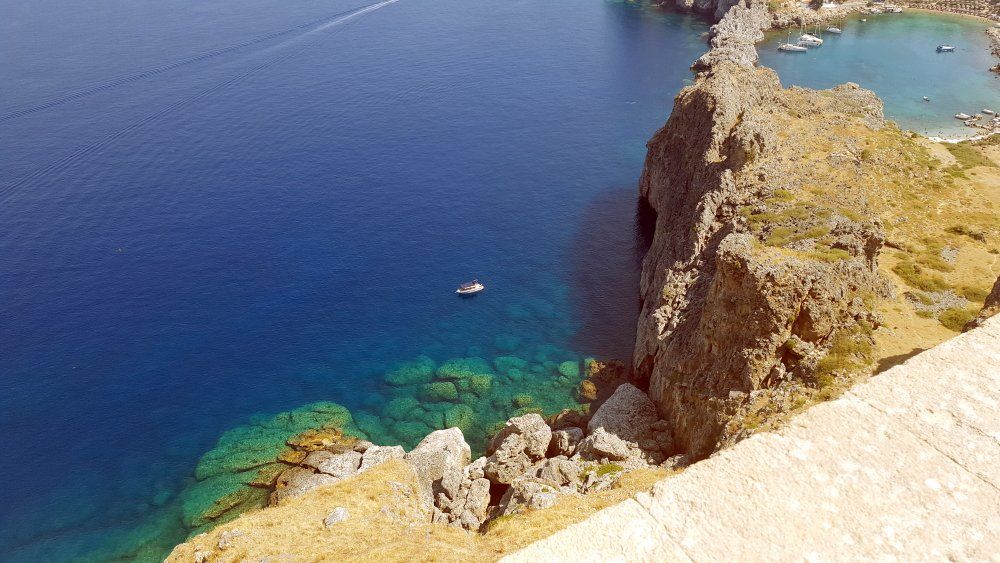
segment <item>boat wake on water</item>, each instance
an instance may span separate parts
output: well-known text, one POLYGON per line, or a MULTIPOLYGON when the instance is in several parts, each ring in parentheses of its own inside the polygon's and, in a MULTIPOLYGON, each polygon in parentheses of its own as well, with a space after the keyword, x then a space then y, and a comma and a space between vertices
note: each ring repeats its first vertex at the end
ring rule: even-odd
MULTIPOLYGON (((92 143, 83 146, 62 158, 46 166, 5 185, 0 185, 0 204, 5 203, 10 195, 23 188, 35 185, 40 181, 56 177, 79 161, 116 141, 173 112, 234 84, 260 71, 293 57, 308 46, 307 42, 292 50, 286 51, 228 79, 190 96, 177 101, 92 143)), ((352 10, 329 21, 325 18, 322 25, 299 36, 304 37, 347 22, 357 17, 397 2, 400 0, 384 0, 380 2, 352 10)), ((286 47, 293 41, 289 40, 281 45, 286 47)))
POLYGON ((307 35, 327 28, 392 3, 399 0, 386 0, 381 2, 358 7, 328 15, 285 29, 269 32, 234 44, 218 48, 172 62, 141 70, 113 78, 28 106, 5 113, 0 114, 0 123, 35 113, 121 86, 135 82, 249 47, 297 33, 307 35))

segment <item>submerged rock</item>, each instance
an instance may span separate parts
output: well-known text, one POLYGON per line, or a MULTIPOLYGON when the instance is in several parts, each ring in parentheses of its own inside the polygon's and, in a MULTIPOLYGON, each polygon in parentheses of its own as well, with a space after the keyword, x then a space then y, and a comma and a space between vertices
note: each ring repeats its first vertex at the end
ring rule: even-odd
POLYGON ((493 363, 498 372, 509 375, 512 370, 518 370, 518 373, 522 372, 528 367, 528 362, 516 356, 501 356, 494 358, 493 363))
POLYGON ((389 401, 382 410, 384 416, 398 420, 406 420, 411 413, 420 406, 419 401, 412 397, 405 396, 395 398, 389 401))
POLYGON ((580 377, 580 366, 578 361, 566 361, 559 364, 558 369, 559 373, 568 378, 574 379, 580 377))
POLYGON ((415 360, 404 364, 390 373, 386 374, 385 381, 388 385, 395 386, 404 386, 428 383, 433 379, 436 366, 435 362, 430 358, 426 356, 420 356, 415 360))
POLYGON ((425 384, 421 386, 419 396, 421 400, 429 402, 440 402, 447 401, 454 402, 458 400, 458 391, 453 382, 447 381, 438 381, 431 383, 425 384))
POLYGON ((449 360, 440 366, 436 372, 436 379, 443 380, 453 380, 464 379, 476 375, 491 374, 492 370, 490 366, 484 359, 477 357, 468 357, 449 360))

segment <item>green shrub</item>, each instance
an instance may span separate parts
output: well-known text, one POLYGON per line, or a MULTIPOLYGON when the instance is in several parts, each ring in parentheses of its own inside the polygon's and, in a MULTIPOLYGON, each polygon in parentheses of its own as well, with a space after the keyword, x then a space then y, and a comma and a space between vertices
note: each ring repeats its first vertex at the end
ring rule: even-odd
POLYGON ((989 289, 983 287, 979 287, 968 285, 959 288, 958 293, 962 296, 970 301, 977 303, 983 303, 988 295, 989 293, 989 289))
POLYGON ((963 142, 963 143, 946 144, 946 147, 949 151, 956 159, 962 169, 966 169, 978 166, 994 167, 998 166, 993 161, 974 148, 972 144, 963 142))
POLYGON ((940 275, 932 273, 926 273, 920 265, 913 263, 910 259, 906 258, 893 267, 893 271, 909 286, 925 291, 942 291, 948 287, 947 283, 940 275))
POLYGON ((958 308, 952 308, 941 313, 938 317, 938 321, 947 328, 954 331, 959 332, 963 329, 964 325, 975 317, 976 313, 970 309, 958 308))
POLYGON ((985 242, 985 235, 982 231, 963 225, 957 225, 946 228, 946 232, 953 234, 966 236, 980 242, 985 242))
POLYGON ((601 465, 597 467, 596 471, 596 475, 599 477, 613 473, 621 472, 625 469, 620 465, 612 463, 607 463, 601 465))
POLYGON ((818 362, 815 377, 820 388, 826 387, 833 383, 838 372, 853 372, 868 368, 874 360, 874 350, 871 336, 871 328, 863 324, 859 324, 851 330, 843 329, 836 334, 826 355, 818 362))

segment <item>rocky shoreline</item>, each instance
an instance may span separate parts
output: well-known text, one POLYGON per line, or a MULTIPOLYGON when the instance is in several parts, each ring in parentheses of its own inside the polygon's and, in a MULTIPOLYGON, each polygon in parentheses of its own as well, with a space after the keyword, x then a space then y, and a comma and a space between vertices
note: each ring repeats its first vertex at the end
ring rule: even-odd
MULTIPOLYGON (((684 455, 671 455, 675 450, 668 424, 659 418, 655 405, 642 391, 628 383, 621 383, 592 415, 568 410, 546 420, 535 412, 509 419, 492 439, 484 456, 472 460, 471 449, 459 427, 432 431, 409 453, 401 446, 380 446, 333 431, 311 433, 289 441, 293 454, 283 456, 285 467, 268 486, 268 507, 282 506, 321 488, 350 481, 392 462, 402 462, 414 481, 415 508, 406 512, 386 504, 380 513, 393 524, 413 525, 426 521, 479 532, 495 521, 527 511, 551 508, 561 497, 585 495, 610 489, 628 472, 659 466, 672 471, 681 469, 688 463, 684 455)), ((217 533, 201 533, 175 548, 168 561, 204 561, 227 560, 241 542, 254 540, 238 527, 217 533)), ((321 524, 327 529, 350 517, 346 507, 333 507, 321 524)))

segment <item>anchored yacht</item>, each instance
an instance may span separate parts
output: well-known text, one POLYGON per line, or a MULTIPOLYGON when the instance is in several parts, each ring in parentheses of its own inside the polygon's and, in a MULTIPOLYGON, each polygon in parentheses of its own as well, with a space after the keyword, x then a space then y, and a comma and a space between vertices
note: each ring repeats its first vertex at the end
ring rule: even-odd
POLYGON ((486 288, 483 284, 474 279, 470 282, 464 283, 457 288, 456 293, 462 295, 468 295, 477 293, 482 291, 486 288))
POLYGON ((819 46, 823 44, 823 40, 816 36, 808 33, 805 33, 800 36, 798 44, 801 46, 819 46))

